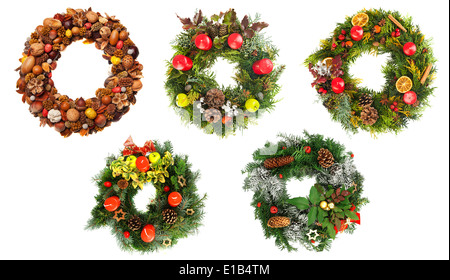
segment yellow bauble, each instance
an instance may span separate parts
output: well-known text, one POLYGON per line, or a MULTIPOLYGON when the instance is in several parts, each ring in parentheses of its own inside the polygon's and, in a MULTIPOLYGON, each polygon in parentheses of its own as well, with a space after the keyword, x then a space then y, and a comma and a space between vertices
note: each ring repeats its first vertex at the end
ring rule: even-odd
POLYGON ((186 94, 178 94, 176 100, 177 106, 181 107, 185 107, 189 105, 189 102, 186 94))
POLYGON ((259 109, 260 105, 258 101, 255 99, 248 99, 245 104, 245 108, 250 112, 255 112, 259 109))
POLYGON ((88 117, 88 118, 93 120, 94 119, 97 117, 97 114, 95 110, 91 108, 88 108, 85 112, 86 117, 88 117))
POLYGON ((160 159, 161 157, 159 153, 155 152, 154 152, 149 155, 149 159, 152 164, 157 163, 160 159))
POLYGON ((121 63, 121 59, 119 57, 113 56, 112 56, 110 60, 112 61, 110 62, 114 65, 117 65, 121 63))
POLYGON ((130 166, 130 167, 135 168, 136 166, 136 162, 137 158, 134 156, 132 155, 128 157, 127 160, 128 161, 131 163, 130 166))
POLYGON ((328 208, 333 209, 335 208, 335 204, 333 203, 329 203, 328 206, 328 208))
POLYGON ((319 206, 323 209, 325 210, 328 206, 328 203, 326 201, 322 201, 319 206))

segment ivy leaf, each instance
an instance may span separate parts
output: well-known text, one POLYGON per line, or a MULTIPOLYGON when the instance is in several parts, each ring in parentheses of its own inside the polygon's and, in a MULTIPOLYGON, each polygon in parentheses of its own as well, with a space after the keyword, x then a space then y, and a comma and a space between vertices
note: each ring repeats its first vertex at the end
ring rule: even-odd
POLYGON ((247 29, 249 22, 248 16, 247 15, 242 19, 241 23, 242 29, 245 29, 243 30, 247 29))
POLYGON ((186 30, 190 29, 195 27, 190 18, 181 18, 181 17, 177 15, 177 16, 182 24, 183 24, 183 27, 182 28, 186 30))
POLYGON ((270 25, 264 22, 258 22, 253 24, 252 23, 251 30, 252 28, 255 32, 259 32, 263 29, 269 26, 270 25))
POLYGON ((359 220, 359 217, 352 211, 348 210, 344 210, 345 215, 351 219, 354 220, 359 220))
POLYGON ((252 29, 248 29, 244 30, 244 35, 245 37, 250 39, 254 37, 255 33, 252 29))
POLYGON ((313 186, 310 191, 310 197, 311 203, 316 205, 320 203, 320 194, 316 187, 313 186))
POLYGON ((301 210, 305 210, 310 208, 310 205, 308 199, 303 197, 298 197, 296 198, 288 199, 286 202, 295 206, 299 209, 301 210))
POLYGON ((317 219, 318 213, 318 207, 313 207, 308 214, 308 225, 312 225, 317 219))

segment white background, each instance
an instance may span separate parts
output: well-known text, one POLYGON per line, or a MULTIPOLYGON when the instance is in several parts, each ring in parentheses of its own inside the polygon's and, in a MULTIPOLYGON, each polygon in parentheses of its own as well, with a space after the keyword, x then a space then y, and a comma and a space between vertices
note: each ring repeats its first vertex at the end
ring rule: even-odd
MULTIPOLYGON (((444 1, 305 1, 159 1, 155 4, 150 1, 49 1, 42 3, 31 1, 9 1, 0 18, 3 38, 1 45, 2 60, 0 65, 2 90, 1 121, 0 259, 318 259, 449 259, 449 173, 449 126, 448 51, 449 2, 444 1), (91 5, 94 11, 116 15, 129 30, 141 53, 139 60, 144 66, 144 87, 138 96, 138 102, 124 118, 101 133, 85 138, 75 135, 65 140, 50 128, 40 128, 38 119, 33 118, 14 89, 18 74, 12 70, 18 67, 25 40, 43 19, 64 11, 66 7, 87 8, 91 5), (408 129, 398 135, 380 135, 377 140, 363 132, 353 136, 343 131, 338 123, 332 122, 327 111, 317 100, 315 91, 311 88, 312 76, 302 64, 305 58, 318 48, 320 39, 326 39, 337 23, 364 8, 380 8, 400 11, 404 15, 409 15, 427 37, 432 37, 434 54, 439 59, 435 94, 422 119, 409 125, 408 129), (259 14, 271 26, 264 31, 281 50, 277 64, 285 64, 287 68, 280 81, 283 88, 279 96, 282 100, 274 111, 242 134, 222 140, 214 136, 204 134, 195 127, 185 127, 170 107, 164 89, 166 62, 174 54, 169 44, 182 29, 176 14, 192 18, 198 7, 208 16, 234 7, 239 16, 259 14), (301 248, 296 252, 279 251, 272 239, 266 240, 249 204, 253 194, 242 190, 244 177, 240 171, 252 159, 250 154, 268 140, 276 141, 278 132, 300 134, 305 129, 311 133, 320 133, 339 141, 355 154, 355 163, 365 178, 364 193, 372 202, 362 209, 362 224, 353 235, 339 235, 329 252, 315 253, 301 248), (141 146, 147 139, 172 140, 176 153, 188 153, 195 169, 201 170, 202 177, 198 184, 201 193, 208 193, 204 223, 197 235, 184 239, 171 249, 145 255, 120 251, 109 228, 93 231, 83 230, 95 204, 96 188, 90 180, 105 166, 104 158, 110 153, 117 153, 129 135, 141 146)), ((102 86, 110 68, 95 48, 77 43, 67 48, 54 72, 54 81, 59 91, 73 97, 93 97, 96 89, 102 86)), ((364 56, 351 68, 354 74, 364 79, 364 84, 379 90, 384 82, 380 70, 386 58, 364 56)), ((233 68, 224 63, 218 63, 215 68, 219 82, 229 83, 233 68)), ((311 181, 289 183, 290 194, 306 194, 311 181)), ((136 201, 143 208, 153 191, 149 184, 136 201)))

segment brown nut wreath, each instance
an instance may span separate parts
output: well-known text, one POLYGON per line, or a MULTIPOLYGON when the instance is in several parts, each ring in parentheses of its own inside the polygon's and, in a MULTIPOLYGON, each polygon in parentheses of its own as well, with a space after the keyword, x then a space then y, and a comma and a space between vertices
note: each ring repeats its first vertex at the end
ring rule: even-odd
POLYGON ((67 137, 74 133, 79 133, 84 136, 100 131, 121 119, 121 117, 129 111, 131 104, 135 104, 137 92, 143 87, 141 82, 143 66, 136 60, 139 54, 139 50, 131 40, 126 27, 122 25, 118 19, 105 13, 105 17, 91 10, 74 9, 68 8, 66 13, 58 13, 52 18, 47 18, 36 29, 26 41, 23 56, 19 61, 23 64, 15 70, 20 72, 20 77, 17 82, 17 92, 23 96, 22 101, 30 105, 30 111, 35 117, 39 117, 41 126, 48 125, 55 128, 62 136, 67 137), (58 60, 62 53, 71 43, 84 39, 84 44, 95 43, 95 47, 104 52, 103 57, 112 65, 111 74, 104 82, 104 87, 97 90, 95 96, 86 100, 82 98, 72 99, 66 95, 58 92, 52 79, 52 71, 56 69, 58 60))

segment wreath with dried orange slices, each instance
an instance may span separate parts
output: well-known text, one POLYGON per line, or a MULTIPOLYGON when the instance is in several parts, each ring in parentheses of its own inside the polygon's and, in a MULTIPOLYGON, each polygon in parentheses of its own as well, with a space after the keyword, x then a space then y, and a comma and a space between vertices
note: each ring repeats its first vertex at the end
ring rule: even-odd
POLYGON ((401 16, 397 11, 385 11, 381 9, 361 10, 352 17, 347 17, 345 22, 338 24, 330 38, 321 41, 320 49, 308 57, 305 62, 315 79, 312 85, 318 92, 320 100, 329 111, 333 120, 340 122, 345 130, 357 133, 359 129, 367 131, 374 135, 381 133, 392 132, 396 133, 407 127, 409 122, 420 118, 424 109, 429 105, 429 98, 434 89, 431 85, 436 73, 434 65, 436 61, 430 45, 430 39, 425 37, 418 26, 413 24, 411 18, 401 16), (362 81, 349 73, 350 66, 364 54, 370 54, 374 55, 389 54, 388 62, 383 66, 382 71, 386 81, 381 91, 376 91, 359 85, 362 81))

